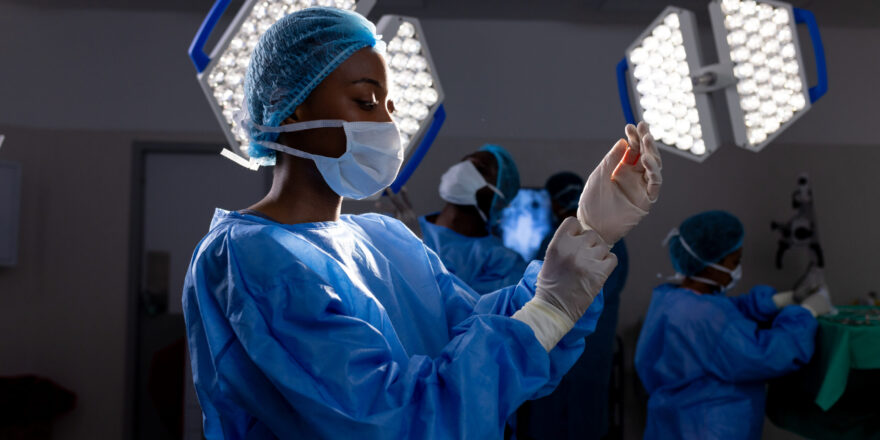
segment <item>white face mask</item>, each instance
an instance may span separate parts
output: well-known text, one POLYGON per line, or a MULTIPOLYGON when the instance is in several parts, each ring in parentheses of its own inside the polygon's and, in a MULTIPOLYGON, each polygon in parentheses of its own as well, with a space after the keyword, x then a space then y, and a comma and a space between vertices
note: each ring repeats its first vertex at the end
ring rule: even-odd
POLYGON ((464 160, 449 168, 442 176, 439 191, 441 198, 447 202, 458 205, 475 206, 478 212, 484 221, 488 222, 487 217, 478 206, 476 194, 481 188, 488 187, 504 200, 504 194, 494 186, 488 183, 483 177, 470 160, 464 160))
POLYGON ((731 270, 723 266, 716 264, 709 264, 708 266, 729 274, 732 280, 726 285, 721 285, 717 282, 713 280, 705 278, 693 276, 687 277, 693 280, 705 283, 710 285, 717 286, 721 289, 721 292, 727 292, 734 288, 737 283, 741 280, 743 272, 741 264, 736 267, 735 269, 731 270))
POLYGON ((292 132, 320 128, 330 128, 343 127, 346 137, 346 152, 338 158, 334 158, 307 153, 278 143, 266 141, 252 141, 267 148, 314 161, 319 171, 326 182, 338 195, 353 199, 363 199, 381 191, 392 183, 400 169, 405 155, 401 145, 399 132, 394 122, 351 122, 340 120, 315 120, 273 127, 266 127, 251 123, 249 125, 263 132, 292 132))
MULTIPOLYGON (((734 288, 737 283, 741 280, 743 274, 742 265, 740 264, 733 270, 718 264, 707 262, 700 257, 696 253, 685 241, 676 228, 671 231, 664 242, 664 247, 672 237, 677 236, 680 243, 688 253, 699 261, 715 269, 730 275, 731 281, 725 285, 720 285, 717 281, 706 278, 691 276, 686 277, 692 280, 719 287, 722 293, 729 291, 734 288)), ((686 278, 682 275, 675 278, 686 278)))

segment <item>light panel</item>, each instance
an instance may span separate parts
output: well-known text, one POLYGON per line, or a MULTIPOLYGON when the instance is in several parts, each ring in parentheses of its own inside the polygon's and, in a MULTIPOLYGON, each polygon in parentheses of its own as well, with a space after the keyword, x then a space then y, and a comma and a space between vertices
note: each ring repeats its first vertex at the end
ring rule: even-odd
POLYGON ((733 76, 737 79, 736 86, 726 90, 726 94, 736 145, 755 151, 760 150, 811 107, 792 7, 782 2, 743 0, 722 0, 710 3, 709 8, 721 63, 732 65, 733 76))
POLYGON ((718 139, 714 129, 713 116, 708 98, 705 94, 695 93, 692 78, 701 65, 699 49, 697 42, 695 18, 691 12, 673 7, 668 7, 627 50, 630 84, 636 98, 637 119, 643 120, 649 124, 651 133, 661 147, 696 160, 701 161, 718 148, 718 139))
MULTIPOLYGON (((211 53, 210 61, 198 77, 201 85, 230 145, 246 157, 246 149, 242 148, 248 142, 245 132, 239 128, 235 120, 236 113, 241 110, 241 105, 244 99, 244 80, 250 57, 262 34, 281 18, 291 13, 311 7, 322 6, 355 11, 365 16, 375 3, 375 0, 247 0, 242 7, 211 53)), ((206 23, 213 18, 213 23, 208 24, 207 33, 215 25, 219 15, 213 16, 216 10, 212 10, 206 23)), ((230 1, 227 0, 219 11, 220 15, 230 1)), ((205 25, 196 38, 208 38, 202 35, 205 25)))
POLYGON ((400 131, 401 143, 405 148, 405 154, 418 143, 432 122, 434 114, 443 101, 444 95, 419 21, 414 18, 395 15, 386 15, 381 18, 377 25, 377 31, 386 43, 386 61, 389 77, 389 98, 394 104, 395 109, 392 116, 400 131))

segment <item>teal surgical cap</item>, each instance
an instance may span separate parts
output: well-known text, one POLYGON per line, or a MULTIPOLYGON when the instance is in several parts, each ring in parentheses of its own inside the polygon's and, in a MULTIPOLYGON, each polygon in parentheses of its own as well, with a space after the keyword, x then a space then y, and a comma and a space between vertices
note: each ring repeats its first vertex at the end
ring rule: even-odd
POLYGON ((493 225, 495 221, 500 220, 500 213, 505 207, 509 205, 516 196, 520 188, 520 178, 516 164, 508 151, 499 145, 486 144, 478 151, 486 151, 492 153, 496 160, 498 167, 497 180, 494 184, 504 196, 503 200, 498 194, 493 195, 489 216, 489 224, 493 225))
MULTIPOLYGON (((276 127, 294 111, 323 80, 355 52, 366 47, 374 47, 378 42, 375 26, 360 14, 334 8, 317 7, 302 10, 283 17, 273 25, 263 34, 254 50, 246 75, 244 88, 245 98, 244 108, 249 122, 263 126, 276 127)), ((246 153, 263 165, 275 165, 275 152, 251 142, 246 153)), ((264 133, 251 126, 248 130, 249 138, 254 141, 275 141, 279 133, 264 133)))
POLYGON ((676 272, 689 276, 696 275, 711 263, 718 263, 725 257, 742 247, 744 238, 744 227, 738 218, 728 212, 716 210, 697 214, 685 220, 669 237, 669 255, 676 272), (686 248, 685 243, 699 258, 695 258, 686 248))

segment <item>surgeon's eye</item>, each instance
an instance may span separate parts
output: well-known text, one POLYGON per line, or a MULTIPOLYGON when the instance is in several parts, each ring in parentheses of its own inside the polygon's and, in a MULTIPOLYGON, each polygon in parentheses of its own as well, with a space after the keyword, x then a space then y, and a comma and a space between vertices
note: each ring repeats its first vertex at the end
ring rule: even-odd
POLYGON ((367 111, 371 111, 375 109, 378 105, 378 102, 374 100, 367 101, 363 100, 355 100, 361 108, 367 111))

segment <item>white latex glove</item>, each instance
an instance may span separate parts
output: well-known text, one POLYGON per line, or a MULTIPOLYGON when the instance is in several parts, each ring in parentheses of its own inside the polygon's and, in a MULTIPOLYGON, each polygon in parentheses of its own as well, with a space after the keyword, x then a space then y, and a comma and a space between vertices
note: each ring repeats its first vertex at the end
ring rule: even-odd
POLYGON ((535 297, 512 317, 520 320, 531 326, 538 339, 549 352, 574 325, 587 310, 617 264, 617 259, 608 246, 595 231, 583 229, 578 220, 571 217, 565 220, 556 231, 548 247, 544 263, 537 279, 535 297))
POLYGON ((805 299, 800 305, 810 311, 814 317, 822 316, 831 312, 832 306, 829 295, 827 290, 827 286, 823 286, 805 299))
POLYGON ((383 191, 383 196, 376 202, 376 209, 384 212, 390 210, 394 217, 403 223, 417 236, 421 238, 422 234, 420 228, 418 219, 408 198, 406 188, 402 188, 397 194, 393 193, 388 187, 383 191))
POLYGON ((628 142, 622 139, 616 143, 589 177, 580 198, 577 216, 584 228, 596 230, 605 242, 612 245, 625 236, 648 212, 651 206, 658 198, 662 180, 661 172, 662 162, 657 148, 646 123, 640 122, 637 128, 629 123, 625 128, 628 142))
POLYGON ((778 309, 782 309, 784 307, 795 304, 793 297, 794 292, 790 291, 785 291, 773 295, 772 299, 775 305, 778 309))

